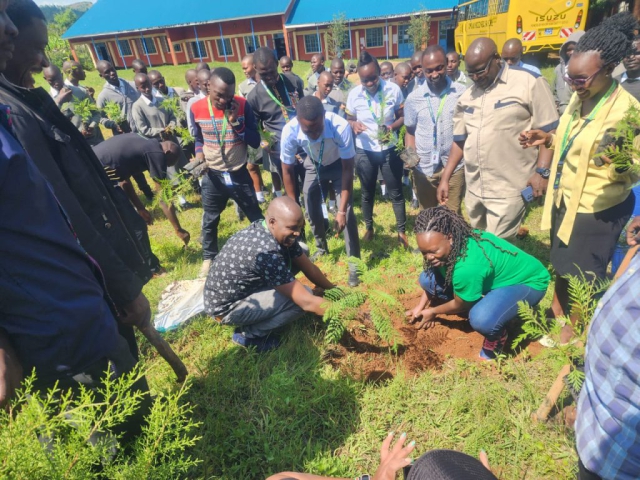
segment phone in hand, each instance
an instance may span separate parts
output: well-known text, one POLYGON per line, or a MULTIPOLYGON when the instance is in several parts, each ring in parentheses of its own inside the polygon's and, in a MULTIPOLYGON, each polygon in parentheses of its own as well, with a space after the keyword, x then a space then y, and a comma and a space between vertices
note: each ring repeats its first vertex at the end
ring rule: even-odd
POLYGON ((525 202, 525 203, 529 203, 533 201, 534 199, 534 195, 532 186, 528 186, 523 190, 522 190, 521 194, 525 202))

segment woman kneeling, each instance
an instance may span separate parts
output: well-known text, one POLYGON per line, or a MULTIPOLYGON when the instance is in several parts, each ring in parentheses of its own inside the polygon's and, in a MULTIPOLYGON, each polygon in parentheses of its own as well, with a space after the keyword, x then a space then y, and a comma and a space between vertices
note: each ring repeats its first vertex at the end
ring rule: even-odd
POLYGON ((422 210, 416 219, 415 230, 418 246, 425 260, 425 267, 419 278, 420 285, 424 291, 418 305, 406 313, 412 322, 420 321, 416 328, 425 328, 439 315, 468 313, 471 327, 486 337, 479 357, 493 360, 508 340, 506 328, 510 321, 517 316, 518 302, 523 301, 532 306, 537 305, 544 296, 550 280, 550 274, 540 261, 504 240, 490 233, 472 229, 463 218, 444 206, 422 210), (435 303, 442 303, 437 306, 431 306, 435 303))

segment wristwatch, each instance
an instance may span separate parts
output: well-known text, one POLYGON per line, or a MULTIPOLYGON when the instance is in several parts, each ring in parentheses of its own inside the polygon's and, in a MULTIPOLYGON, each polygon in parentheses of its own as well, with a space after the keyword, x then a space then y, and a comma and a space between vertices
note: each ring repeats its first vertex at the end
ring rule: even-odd
POLYGON ((550 173, 551 173, 549 168, 542 168, 540 167, 535 170, 543 179, 547 179, 550 177, 550 173))
POLYGON ((364 474, 360 476, 355 478, 354 480, 371 480, 371 476, 368 474, 364 474))

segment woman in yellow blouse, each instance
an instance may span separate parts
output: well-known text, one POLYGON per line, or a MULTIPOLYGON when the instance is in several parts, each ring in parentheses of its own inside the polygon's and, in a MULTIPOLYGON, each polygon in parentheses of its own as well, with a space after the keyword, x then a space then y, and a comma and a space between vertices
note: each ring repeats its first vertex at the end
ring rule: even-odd
MULTIPOLYGON (((563 276, 582 273, 605 279, 608 264, 612 257, 617 239, 630 217, 634 204, 634 197, 630 189, 639 177, 629 170, 616 168, 601 152, 614 141, 612 136, 617 125, 631 105, 640 107, 639 103, 612 79, 612 71, 623 58, 630 54, 637 22, 630 14, 623 13, 614 16, 584 34, 578 43, 568 65, 565 80, 575 92, 561 119, 556 135, 537 130, 522 132, 520 140, 523 147, 545 145, 554 150, 542 221, 542 229, 551 229, 551 262, 556 272, 555 294, 552 307, 555 317, 568 313, 568 282, 563 276)), ((573 332, 570 324, 563 329, 561 341, 567 341, 573 332)))

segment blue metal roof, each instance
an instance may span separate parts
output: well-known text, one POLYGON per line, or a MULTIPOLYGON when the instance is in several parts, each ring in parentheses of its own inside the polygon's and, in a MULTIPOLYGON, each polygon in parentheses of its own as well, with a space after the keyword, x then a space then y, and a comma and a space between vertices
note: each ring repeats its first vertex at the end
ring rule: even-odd
POLYGON ((341 13, 345 13, 347 20, 353 21, 401 15, 423 10, 432 11, 452 9, 457 4, 457 0, 409 0, 405 1, 391 0, 379 0, 375 1, 355 0, 296 0, 296 3, 290 15, 286 25, 297 25, 322 24, 331 22, 333 18, 341 13))
POLYGON ((88 37, 95 35, 124 32, 137 31, 183 25, 188 25, 262 16, 284 14, 291 0, 243 0, 240 4, 232 1, 200 0, 182 0, 175 2, 164 0, 157 2, 151 2, 143 0, 98 0, 84 15, 66 31, 62 38, 88 37))

